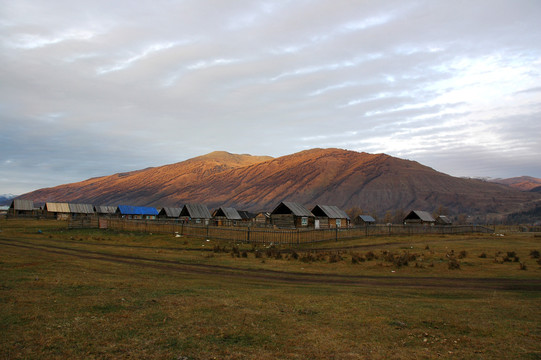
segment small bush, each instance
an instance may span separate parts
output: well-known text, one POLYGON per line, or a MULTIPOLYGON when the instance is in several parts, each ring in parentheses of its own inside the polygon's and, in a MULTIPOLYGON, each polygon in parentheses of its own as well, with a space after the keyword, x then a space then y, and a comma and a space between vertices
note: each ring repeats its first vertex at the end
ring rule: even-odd
POLYGON ((530 253, 530 257, 535 259, 539 259, 540 257, 540 252, 537 250, 532 250, 530 253))
POLYGON ((514 251, 508 251, 507 253, 507 257, 509 258, 513 258, 516 257, 516 252, 514 251))
POLYGON ((486 252, 485 254, 484 252, 480 254, 479 257, 480 258, 487 258, 486 252))
POLYGON ((242 252, 242 257, 245 258, 249 257, 248 256, 247 252, 245 251, 242 252))
POLYGON ((519 269, 522 270, 526 270, 527 268, 525 263, 520 262, 519 265, 519 269))
POLYGON ((291 254, 291 257, 296 260, 299 259, 299 256, 297 252, 293 250, 291 254))
POLYGON ((300 260, 306 263, 308 263, 312 262, 316 260, 312 253, 305 253, 301 258, 300 256, 300 260))
POLYGON ((329 257, 329 263, 335 263, 343 260, 343 258, 337 253, 333 254, 332 253, 329 257))
POLYGON ((370 251, 365 254, 365 256, 366 260, 370 261, 371 260, 377 259, 377 257, 375 253, 371 251, 370 251))
POLYGON ((460 264, 456 259, 452 258, 451 258, 448 263, 448 269, 451 270, 460 269, 460 264))
POLYGON ((354 254, 351 254, 351 260, 352 264, 357 264, 361 262, 365 262, 366 260, 367 259, 363 256, 356 253, 352 253, 354 254))
POLYGON ((467 254, 468 253, 464 250, 463 250, 459 252, 458 258, 461 259, 466 258, 467 254))
POLYGON ((258 250, 255 250, 254 252, 255 258, 262 258, 262 252, 258 250))

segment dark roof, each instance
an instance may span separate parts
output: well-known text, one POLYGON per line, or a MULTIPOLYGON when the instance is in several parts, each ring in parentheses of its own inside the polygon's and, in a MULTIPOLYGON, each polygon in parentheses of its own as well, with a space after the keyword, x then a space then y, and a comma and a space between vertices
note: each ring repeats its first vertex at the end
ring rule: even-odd
POLYGON ((447 224, 451 224, 452 222, 447 216, 443 215, 439 215, 437 219, 435 220, 439 223, 447 224))
POLYGON ((150 207, 131 206, 125 205, 119 205, 117 210, 120 214, 125 215, 158 215, 158 212, 156 208, 150 207))
POLYGON ((89 204, 75 204, 69 203, 71 204, 68 204, 70 212, 72 213, 81 214, 90 214, 94 213, 93 205, 89 204))
POLYGON ((177 218, 179 217, 182 210, 182 208, 178 207, 165 207, 160 210, 159 215, 164 215, 167 217, 173 218, 177 218))
POLYGON ((99 214, 113 214, 116 212, 117 208, 117 206, 109 206, 97 205, 99 206, 94 206, 94 211, 99 214))
POLYGON ((240 215, 237 210, 231 207, 219 207, 214 213, 214 217, 225 217, 229 220, 242 220, 241 216, 240 215))
POLYGON ((237 211, 243 220, 246 220, 253 219, 256 215, 247 211, 241 210, 237 210, 237 211))
POLYGON ((189 216, 190 218, 199 219, 208 219, 212 218, 212 217, 207 207, 203 204, 186 204, 182 209, 180 216, 189 216))
POLYGON ((336 206, 324 205, 316 205, 312 211, 313 214, 317 216, 321 216, 326 217, 333 219, 349 219, 349 216, 342 210, 336 206))
POLYGON ((409 219, 419 219, 424 222, 435 222, 435 220, 430 213, 426 211, 416 210, 412 210, 405 218, 404 220, 409 219))
POLYGON ((25 211, 30 211, 34 210, 34 204, 32 200, 14 199, 12 202, 10 207, 14 209, 14 210, 25 211))
POLYGON ((365 222, 370 223, 374 222, 375 224, 375 220, 372 216, 368 215, 359 215, 359 219, 360 218, 365 222))
POLYGON ((312 213, 302 205, 298 203, 292 202, 288 202, 284 201, 279 204, 272 212, 271 214, 292 214, 296 216, 307 217, 315 217, 312 213))

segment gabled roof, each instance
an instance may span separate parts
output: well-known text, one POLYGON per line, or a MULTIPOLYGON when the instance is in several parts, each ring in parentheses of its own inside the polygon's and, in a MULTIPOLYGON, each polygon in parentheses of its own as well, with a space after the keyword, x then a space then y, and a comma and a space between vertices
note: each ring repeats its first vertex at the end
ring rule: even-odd
POLYGON ((317 216, 326 217, 333 219, 349 219, 349 216, 342 210, 336 206, 326 205, 316 205, 312 211, 313 214, 317 216))
POLYGON ((302 205, 298 203, 292 202, 288 202, 284 201, 279 204, 272 212, 271 214, 292 214, 296 216, 307 217, 315 217, 312 213, 302 205))
POLYGON ((118 208, 117 212, 118 212, 123 215, 158 215, 158 212, 156 208, 150 207, 129 206, 127 205, 119 205, 118 208))
POLYGON ((89 204, 73 204, 71 203, 67 205, 69 205, 69 209, 71 213, 82 214, 89 214, 94 213, 93 205, 89 204))
POLYGON ((238 213, 242 219, 242 220, 246 220, 253 219, 256 215, 247 211, 241 210, 237 210, 238 213))
POLYGON ((360 217, 364 222, 369 223, 374 222, 375 224, 375 220, 372 216, 368 215, 359 215, 359 219, 360 217))
POLYGON ((229 220, 242 220, 242 218, 237 210, 231 207, 221 207, 217 209, 216 209, 213 216, 216 217, 225 217, 229 220))
POLYGON ((34 205, 33 200, 14 199, 11 204, 10 208, 13 208, 14 210, 23 211, 31 211, 34 209, 34 205))
POLYGON ((190 218, 197 219, 208 219, 212 218, 212 217, 208 209, 205 205, 201 204, 186 204, 182 209, 180 216, 189 216, 190 218))
POLYGON ((103 206, 94 206, 94 210, 96 213, 103 214, 113 214, 116 212, 117 208, 117 206, 105 206, 101 205, 103 206))
POLYGON ((437 219, 435 220, 439 223, 447 224, 451 224, 452 222, 447 216, 443 215, 439 215, 437 219))
POLYGON ((419 219, 424 222, 435 222, 435 220, 432 216, 431 214, 426 211, 417 210, 413 210, 405 217, 405 221, 407 219, 419 219))
POLYGON ((70 208, 68 203, 57 203, 47 202, 45 205, 45 210, 49 212, 56 213, 70 213, 70 208))
POLYGON ((178 218, 180 215, 182 208, 178 207, 165 207, 160 210, 159 215, 165 215, 166 217, 173 218, 178 218))

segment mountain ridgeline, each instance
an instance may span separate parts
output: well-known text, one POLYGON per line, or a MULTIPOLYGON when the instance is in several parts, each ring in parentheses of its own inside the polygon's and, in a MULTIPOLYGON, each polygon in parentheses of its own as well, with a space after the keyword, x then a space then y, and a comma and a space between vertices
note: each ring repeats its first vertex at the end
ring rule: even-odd
POLYGON ((37 190, 20 196, 38 203, 51 202, 68 202, 89 203, 97 205, 117 205, 121 204, 162 207, 169 206, 180 206, 186 203, 203 203, 212 209, 223 205, 251 211, 271 211, 279 202, 284 200, 298 202, 310 207, 320 204, 336 205, 344 209, 358 207, 369 213, 380 214, 391 211, 418 209, 430 211, 445 208, 449 214, 504 214, 531 209, 541 198, 541 193, 523 192, 505 185, 480 180, 459 178, 442 173, 414 161, 405 160, 382 154, 372 154, 336 149, 314 149, 276 158, 215 152, 174 164, 90 179, 80 182, 37 190))

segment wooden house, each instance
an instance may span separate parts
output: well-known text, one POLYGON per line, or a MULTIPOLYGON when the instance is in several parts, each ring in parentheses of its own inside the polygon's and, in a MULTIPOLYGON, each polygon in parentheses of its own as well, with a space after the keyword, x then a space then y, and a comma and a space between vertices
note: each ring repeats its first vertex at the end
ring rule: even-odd
POLYGON ((326 205, 316 205, 311 211, 315 218, 315 228, 344 228, 349 226, 350 219, 348 215, 342 210, 336 206, 326 205))
POLYGON ((180 207, 164 207, 159 211, 158 216, 159 219, 168 219, 170 220, 179 219, 182 208, 180 207))
POLYGON ((404 224, 408 224, 408 225, 412 224, 433 225, 434 225, 435 221, 435 220, 430 213, 426 211, 416 210, 412 210, 406 216, 403 221, 404 224))
POLYGON ((186 222, 192 222, 198 224, 203 224, 208 225, 209 221, 212 217, 206 205, 202 204, 187 204, 183 206, 180 215, 180 219, 186 222))
POLYGON ((102 217, 113 217, 115 214, 117 210, 117 206, 109 206, 97 205, 99 206, 94 206, 94 211, 97 216, 102 217))
POLYGON ((373 225, 377 222, 376 221, 372 216, 368 215, 360 215, 355 218, 354 223, 356 225, 364 226, 373 225))
POLYGON ((70 217, 73 219, 84 217, 88 217, 94 215, 94 209, 92 205, 90 204, 77 204, 69 203, 70 217))
POLYGON ((271 224, 271 214, 268 212, 260 212, 254 216, 253 221, 254 225, 262 227, 267 226, 271 224))
POLYGON ((158 212, 156 208, 152 207, 131 206, 125 205, 119 205, 116 214, 121 217, 127 219, 142 219, 149 220, 156 219, 158 212))
POLYGON ((435 220, 436 225, 452 225, 452 222, 447 216, 443 215, 439 215, 435 220))
POLYGON ((7 213, 8 217, 25 217, 36 216, 38 213, 38 209, 35 208, 32 200, 14 199, 11 203, 10 207, 8 209, 7 213))
POLYGON ((278 228, 299 228, 314 227, 315 219, 313 214, 301 204, 293 202, 287 202, 283 201, 271 213, 271 223, 278 228))
POLYGON ((53 218, 59 220, 68 220, 71 214, 70 209, 68 203, 60 203, 46 202, 43 210, 45 217, 49 218, 53 218))
POLYGON ((237 210, 243 222, 252 222, 254 219, 256 215, 250 212, 242 210, 237 210))
POLYGON ((238 222, 242 221, 242 218, 239 213, 235 208, 229 207, 221 207, 213 211, 212 217, 218 226, 232 226, 237 225, 238 222))

